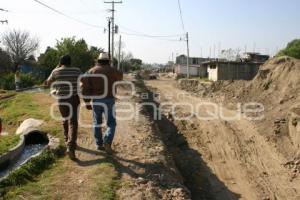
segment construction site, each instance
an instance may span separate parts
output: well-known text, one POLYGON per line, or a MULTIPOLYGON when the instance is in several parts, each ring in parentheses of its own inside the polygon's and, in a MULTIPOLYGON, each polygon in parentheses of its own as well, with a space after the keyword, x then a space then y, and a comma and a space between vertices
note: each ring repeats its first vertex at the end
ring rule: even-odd
POLYGON ((251 2, 203 1, 119 1, 104 1, 30 0, 22 2, 15 0, 3 1, 0 6, 0 78, 0 200, 211 200, 300 200, 300 48, 298 10, 300 3, 275 1, 271 4, 255 0, 251 2))

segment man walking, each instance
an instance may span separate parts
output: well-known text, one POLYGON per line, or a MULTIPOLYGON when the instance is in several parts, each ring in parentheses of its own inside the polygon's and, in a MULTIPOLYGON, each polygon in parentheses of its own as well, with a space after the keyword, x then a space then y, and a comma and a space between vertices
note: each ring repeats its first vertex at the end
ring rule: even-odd
POLYGON ((21 81, 20 72, 18 71, 16 71, 15 76, 15 81, 16 91, 19 91, 21 88, 21 81))
POLYGON ((78 129, 78 116, 80 101, 77 90, 77 81, 82 71, 79 68, 71 67, 71 58, 68 54, 60 58, 60 62, 58 67, 54 69, 49 77, 46 82, 47 85, 54 84, 56 89, 54 93, 58 101, 59 110, 63 118, 64 138, 67 145, 67 152, 71 160, 75 160, 76 158, 75 153, 77 137, 78 129))
POLYGON ((111 145, 112 145, 116 127, 115 108, 115 98, 113 92, 113 86, 115 82, 122 80, 123 76, 121 72, 111 67, 110 66, 109 55, 106 53, 101 53, 98 58, 96 66, 92 68, 83 76, 81 80, 82 86, 82 94, 84 95, 83 99, 85 100, 87 109, 93 110, 93 126, 94 136, 96 141, 96 145, 98 150, 105 150, 108 154, 112 153, 111 145), (107 129, 104 135, 104 138, 102 138, 102 131, 101 127, 103 116, 104 113, 106 118, 107 124, 107 129))

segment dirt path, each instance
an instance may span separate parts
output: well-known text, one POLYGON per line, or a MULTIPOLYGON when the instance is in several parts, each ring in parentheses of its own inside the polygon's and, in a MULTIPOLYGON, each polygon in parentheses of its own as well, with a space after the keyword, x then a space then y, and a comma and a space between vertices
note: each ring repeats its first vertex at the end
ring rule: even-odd
MULTIPOLYGON (((254 123, 245 119, 237 121, 226 121, 218 119, 206 121, 200 120, 193 117, 191 121, 173 121, 185 137, 190 147, 200 153, 210 169, 217 177, 207 177, 210 182, 211 188, 214 198, 222 200, 225 199, 242 199, 253 200, 257 199, 274 200, 283 200, 287 199, 292 200, 300 200, 300 181, 299 176, 291 180, 291 171, 283 166, 288 161, 284 157, 277 152, 275 147, 266 140, 258 131, 254 123)), ((194 105, 203 100, 202 99, 188 95, 177 95, 185 92, 176 88, 173 82, 169 80, 165 81, 160 80, 156 81, 148 81, 147 85, 156 89, 158 93, 162 94, 160 102, 183 103, 190 103, 194 105)), ((224 115, 231 115, 235 112, 224 109, 224 115)), ((188 112, 181 109, 179 112, 183 115, 188 116, 188 112)), ((212 111, 211 107, 207 107, 204 111, 212 111)))
MULTIPOLYGON (((124 103, 132 105, 136 111, 137 118, 126 120, 117 120, 117 128, 113 148, 116 152, 112 157, 103 152, 96 151, 94 139, 91 128, 84 127, 80 127, 78 138, 78 147, 76 153, 78 161, 74 162, 66 158, 62 159, 49 171, 39 177, 36 182, 17 189, 9 194, 18 199, 76 199, 80 200, 97 199, 132 199, 140 200, 145 199, 158 200, 163 199, 167 200, 176 199, 181 200, 186 199, 190 199, 189 191, 184 187, 182 178, 166 148, 160 138, 160 133, 156 131, 153 122, 145 114, 139 103, 139 98, 135 97, 128 100, 121 100, 117 102, 117 111, 123 108, 124 103)), ((46 106, 50 106, 54 101, 47 94, 39 93, 35 95, 35 99, 39 99, 39 104, 46 106)), ((80 114, 83 124, 89 124, 92 122, 91 113, 83 107, 80 114)), ((121 94, 128 94, 127 88, 124 88, 117 91, 121 94)), ((58 122, 54 125, 60 126, 58 122)))

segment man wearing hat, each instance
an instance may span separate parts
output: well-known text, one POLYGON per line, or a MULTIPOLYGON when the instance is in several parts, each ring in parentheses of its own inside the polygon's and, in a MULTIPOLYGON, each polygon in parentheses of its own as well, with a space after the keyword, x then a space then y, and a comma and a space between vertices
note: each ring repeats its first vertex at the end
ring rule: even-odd
POLYGON ((64 138, 67 145, 67 152, 71 160, 76 160, 75 152, 77 139, 78 127, 78 116, 80 101, 77 90, 77 85, 78 87, 77 80, 81 73, 80 69, 75 67, 71 67, 71 58, 69 55, 65 55, 60 58, 59 66, 54 69, 45 83, 49 86, 52 84, 55 85, 55 91, 52 92, 57 100, 58 104, 59 110, 63 118, 64 138))
POLYGON ((83 98, 86 104, 87 109, 93 110, 93 130, 97 148, 99 150, 105 150, 108 154, 112 153, 111 145, 112 145, 116 127, 115 108, 115 97, 113 93, 113 87, 115 82, 122 80, 123 76, 121 72, 111 67, 110 64, 109 55, 106 53, 101 53, 99 56, 95 67, 91 68, 81 79, 81 86, 83 98), (103 117, 102 118, 103 113, 105 115, 107 128, 103 138, 101 126, 103 117))

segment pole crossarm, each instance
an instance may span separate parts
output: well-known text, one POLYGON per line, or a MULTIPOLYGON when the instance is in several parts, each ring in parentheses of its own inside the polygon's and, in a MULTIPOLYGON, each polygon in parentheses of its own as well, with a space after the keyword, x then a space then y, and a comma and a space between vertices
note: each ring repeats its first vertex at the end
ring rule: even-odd
POLYGON ((0 20, 0 23, 3 24, 8 24, 8 20, 0 20))

